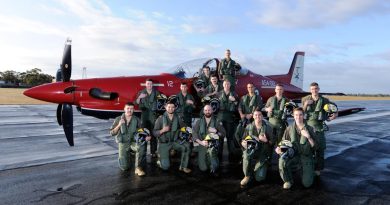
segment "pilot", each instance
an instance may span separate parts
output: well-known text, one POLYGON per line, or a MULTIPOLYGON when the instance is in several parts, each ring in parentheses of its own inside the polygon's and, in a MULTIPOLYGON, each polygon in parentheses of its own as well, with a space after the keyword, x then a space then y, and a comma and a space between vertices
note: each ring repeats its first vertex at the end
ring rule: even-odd
POLYGON ((241 186, 246 186, 252 177, 259 182, 265 180, 268 168, 271 162, 271 155, 270 155, 274 142, 272 132, 272 128, 263 120, 263 116, 260 108, 256 108, 253 113, 253 117, 254 121, 247 126, 244 133, 244 138, 241 142, 241 144, 244 149, 242 157, 243 159, 243 170, 245 177, 240 181, 241 186), (253 142, 257 144, 257 146, 249 148, 246 139, 248 137, 254 140, 253 142), (255 158, 255 164, 253 161, 255 158))
POLYGON ((231 53, 229 49, 228 48, 225 52, 225 58, 221 60, 221 61, 219 64, 218 71, 222 81, 226 79, 230 81, 231 86, 230 90, 235 91, 236 80, 236 76, 235 74, 236 70, 240 68, 240 65, 230 58, 231 53))
POLYGON ((195 124, 193 130, 194 144, 199 146, 197 147, 198 153, 198 166, 201 171, 205 171, 210 170, 211 173, 216 173, 218 169, 219 165, 218 152, 219 147, 212 146, 210 140, 205 138, 208 136, 211 137, 211 134, 215 134, 219 137, 216 145, 218 146, 219 142, 219 138, 223 139, 223 136, 225 136, 225 130, 222 125, 222 123, 214 116, 211 105, 205 105, 203 109, 204 114, 195 124))
MULTIPOLYGON (((134 104, 130 102, 124 106, 124 114, 123 114, 115 119, 113 124, 110 129, 111 136, 115 136, 116 141, 118 144, 119 151, 118 152, 118 156, 119 168, 124 171, 128 170, 130 167, 130 151, 136 152, 135 161, 135 174, 139 176, 144 176, 145 174, 144 169, 146 162, 146 143, 136 143, 134 136, 138 129, 141 128, 141 122, 139 118, 133 115, 134 111, 134 104)), ((151 136, 146 136, 145 140, 150 142, 151 136)))
MULTIPOLYGON (((238 97, 235 92, 230 90, 230 82, 227 78, 223 82, 223 90, 217 93, 217 96, 220 102, 220 108, 218 114, 218 118, 223 124, 224 130, 225 128, 229 155, 229 159, 233 159, 235 150, 234 133, 236 125, 235 124, 235 115, 237 111, 238 97)), ((219 151, 218 155, 221 162, 222 161, 223 147, 224 139, 223 141, 223 138, 220 140, 219 151)))
POLYGON ((184 122, 181 119, 175 112, 175 105, 172 101, 168 101, 165 106, 166 110, 164 114, 159 117, 156 121, 153 132, 158 139, 158 149, 159 159, 157 163, 163 170, 168 170, 170 166, 170 150, 173 149, 177 151, 181 152, 181 161, 180 165, 179 170, 187 174, 192 172, 188 167, 191 150, 189 141, 179 142, 178 137, 180 128, 185 126, 184 122))
POLYGON ((284 183, 283 186, 284 189, 290 189, 293 183, 292 168, 297 167, 301 169, 302 183, 304 187, 309 187, 312 185, 314 178, 314 159, 313 155, 317 147, 315 133, 312 127, 305 123, 303 118, 304 113, 302 108, 299 107, 294 109, 293 113, 294 119, 294 123, 286 128, 281 142, 277 148, 276 146, 275 152, 280 155, 279 160, 279 169, 280 175, 284 183))
POLYGON ((213 97, 215 97, 217 93, 221 91, 223 88, 223 86, 218 82, 218 78, 217 75, 214 74, 210 76, 210 82, 211 82, 206 88, 206 94, 207 92, 206 96, 213 97))
POLYGON ((176 112, 183 120, 187 127, 192 127, 192 113, 195 108, 195 106, 194 99, 192 95, 188 93, 188 87, 186 83, 184 82, 182 82, 180 86, 180 88, 181 92, 176 95, 178 102, 178 106, 176 110, 176 112))
MULTIPOLYGON (((152 79, 146 79, 145 84, 145 89, 141 90, 138 94, 138 96, 135 101, 135 105, 136 103, 141 111, 141 117, 142 125, 146 128, 150 130, 152 130, 157 116, 157 97, 161 93, 153 88, 153 83, 152 79)), ((155 138, 152 138, 150 142, 150 152, 153 158, 157 157, 156 153, 157 149, 157 142, 155 138)))
POLYGON ((206 66, 202 68, 202 72, 200 76, 199 75, 200 79, 202 79, 205 83, 205 87, 207 87, 210 83, 210 67, 208 66, 206 66))
POLYGON ((283 97, 284 88, 282 84, 276 84, 275 91, 275 95, 269 98, 265 106, 269 120, 269 122, 273 130, 273 133, 278 143, 280 142, 285 130, 287 125, 287 121, 284 120, 286 119, 282 119, 284 108, 286 103, 291 101, 284 96, 283 97))
POLYGON ((326 119, 326 115, 323 109, 324 105, 330 103, 329 99, 326 98, 319 94, 320 89, 318 83, 314 82, 310 84, 310 89, 311 95, 302 98, 302 102, 303 108, 305 112, 305 118, 308 124, 313 127, 315 131, 318 138, 318 148, 315 153, 316 159, 315 169, 315 173, 318 177, 320 175, 320 171, 324 169, 324 152, 326 148, 326 143, 324 127, 324 121, 327 120, 332 120, 336 118, 338 114, 334 113, 326 119))
POLYGON ((255 93, 255 87, 253 83, 248 83, 247 85, 247 89, 248 93, 245 95, 241 97, 240 102, 238 108, 239 115, 241 120, 236 129, 235 138, 238 143, 240 143, 242 138, 245 127, 252 119, 254 110, 258 108, 261 110, 263 106, 263 104, 261 96, 260 96, 255 93))

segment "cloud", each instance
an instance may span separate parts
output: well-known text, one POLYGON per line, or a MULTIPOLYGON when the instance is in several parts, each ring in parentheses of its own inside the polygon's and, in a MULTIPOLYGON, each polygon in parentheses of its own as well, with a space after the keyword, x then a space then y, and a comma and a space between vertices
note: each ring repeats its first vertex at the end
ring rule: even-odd
POLYGON ((183 18, 184 23, 180 25, 182 26, 181 27, 186 33, 197 34, 211 34, 216 33, 231 32, 236 30, 241 29, 241 27, 239 23, 239 20, 233 17, 219 16, 221 17, 211 16, 198 16, 188 15, 183 18))
POLYGON ((263 25, 267 25, 272 27, 292 29, 299 28, 316 28, 348 21, 358 16, 386 14, 390 9, 390 2, 377 0, 368 1, 364 0, 340 0, 336 1, 320 0, 302 0, 296 1, 274 0, 257 0, 255 8, 247 13, 256 22, 263 25))

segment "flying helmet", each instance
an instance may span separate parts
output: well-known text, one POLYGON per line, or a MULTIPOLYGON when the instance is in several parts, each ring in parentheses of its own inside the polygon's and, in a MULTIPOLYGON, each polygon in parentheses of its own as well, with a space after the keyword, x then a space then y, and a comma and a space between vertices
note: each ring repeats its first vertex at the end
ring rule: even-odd
POLYGON ((150 136, 150 131, 146 128, 139 128, 135 134, 134 133, 134 138, 136 142, 137 143, 141 145, 145 144, 146 142, 146 137, 149 136, 150 136))
POLYGON ((182 127, 179 132, 179 136, 180 144, 183 144, 185 141, 189 141, 192 137, 192 128, 190 127, 182 127))
POLYGON ((196 88, 200 89, 204 89, 206 87, 206 83, 201 79, 198 79, 195 83, 196 88))
POLYGON ((168 97, 167 102, 171 102, 175 105, 175 109, 177 109, 179 106, 179 100, 176 95, 170 95, 172 96, 168 97))
POLYGON ((325 104, 323 108, 325 112, 330 113, 328 114, 332 114, 338 112, 338 108, 337 105, 336 105, 333 103, 327 103, 329 104, 325 104))
POLYGON ((218 135, 215 133, 211 133, 207 134, 204 140, 208 141, 209 147, 209 148, 213 148, 218 149, 219 143, 219 135, 218 135))
POLYGON ((279 144, 279 146, 281 150, 284 153, 280 156, 284 159, 293 158, 295 153, 294 148, 293 150, 293 146, 291 142, 291 141, 286 140, 282 140, 279 144))
POLYGON ((258 144, 259 144, 258 142, 253 136, 249 135, 244 138, 244 139, 247 143, 247 149, 246 149, 249 155, 254 153, 258 148, 258 144))
POLYGON ((288 116, 292 116, 293 112, 294 109, 298 107, 297 104, 291 101, 286 103, 285 103, 283 111, 282 120, 286 120, 288 116))
POLYGON ((164 107, 167 101, 167 96, 163 94, 159 94, 157 97, 157 110, 160 111, 164 111, 165 109, 165 107, 164 107))
POLYGON ((203 105, 205 105, 209 104, 212 108, 214 114, 218 112, 220 107, 220 102, 218 98, 212 98, 208 96, 206 96, 202 98, 201 103, 202 101, 203 105))

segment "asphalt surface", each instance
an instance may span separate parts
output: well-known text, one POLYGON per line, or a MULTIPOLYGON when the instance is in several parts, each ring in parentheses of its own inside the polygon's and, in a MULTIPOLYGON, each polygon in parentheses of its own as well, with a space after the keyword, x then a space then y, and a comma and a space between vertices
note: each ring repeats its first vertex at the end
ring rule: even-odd
POLYGON ((347 117, 340 118, 329 124, 330 131, 327 132, 326 168, 311 188, 304 189, 297 178, 292 190, 284 190, 275 163, 268 173, 267 180, 262 183, 253 183, 242 189, 239 184, 243 176, 241 165, 235 162, 229 162, 225 153, 220 175, 216 177, 200 172, 196 165, 196 157, 191 159, 192 174, 187 175, 178 171, 179 159, 174 157, 170 171, 165 172, 156 167, 156 160, 148 157, 147 176, 143 177, 134 176, 134 169, 124 173, 119 170, 117 164, 117 146, 107 132, 113 120, 106 121, 80 115, 74 108, 75 147, 69 147, 64 136, 62 128, 57 124, 55 115, 56 105, 0 106, 0 169, 0 204, 261 204, 390 204, 390 101, 355 101, 351 102, 338 102, 339 107, 367 107, 366 111, 347 117))

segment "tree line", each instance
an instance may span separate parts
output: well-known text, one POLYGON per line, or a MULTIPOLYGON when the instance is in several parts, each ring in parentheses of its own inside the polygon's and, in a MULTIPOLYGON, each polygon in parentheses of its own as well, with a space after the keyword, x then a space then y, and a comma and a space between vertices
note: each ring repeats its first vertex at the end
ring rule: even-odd
POLYGON ((11 87, 30 87, 52 82, 54 78, 53 76, 46 74, 42 73, 42 70, 38 68, 33 68, 35 69, 28 70, 25 72, 18 72, 11 70, 7 70, 3 72, 0 71, 0 80, 5 82, 5 85, 7 85, 11 87))

